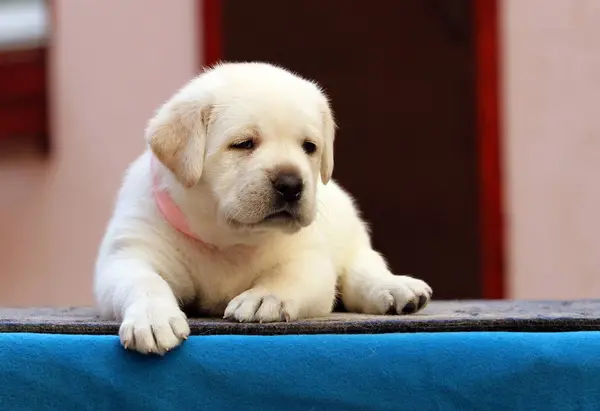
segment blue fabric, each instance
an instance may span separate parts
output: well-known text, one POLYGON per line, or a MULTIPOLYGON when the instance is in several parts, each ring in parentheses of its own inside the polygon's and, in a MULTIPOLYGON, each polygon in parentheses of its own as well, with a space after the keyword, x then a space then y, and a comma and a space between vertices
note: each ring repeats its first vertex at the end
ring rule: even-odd
POLYGON ((25 334, 0 334, 0 410, 199 410, 409 410, 413 411, 438 410, 600 410, 600 332, 556 333, 500 333, 472 332, 367 335, 233 336, 193 336, 180 348, 163 357, 146 357, 121 349, 116 336, 25 334))

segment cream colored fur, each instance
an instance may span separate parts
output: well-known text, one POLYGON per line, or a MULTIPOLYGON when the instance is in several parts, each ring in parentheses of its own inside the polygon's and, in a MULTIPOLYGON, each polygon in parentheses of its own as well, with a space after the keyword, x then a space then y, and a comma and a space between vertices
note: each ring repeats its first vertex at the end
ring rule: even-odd
MULTIPOLYGON (((113 215, 100 248, 96 267, 95 294, 101 315, 121 320, 120 339, 125 347, 144 353, 163 353, 177 346, 190 332, 182 306, 191 304, 207 315, 222 316, 235 321, 256 322, 291 321, 302 318, 326 316, 332 310, 337 290, 347 309, 356 312, 378 314, 411 312, 424 307, 432 294, 427 283, 410 277, 392 275, 382 257, 372 248, 369 234, 349 195, 330 179, 333 169, 334 120, 327 100, 318 86, 283 69, 262 63, 227 63, 208 70, 187 84, 159 109, 147 128, 148 150, 133 162, 126 174, 113 215), (301 176, 304 186, 302 198, 291 219, 264 220, 274 209, 272 178, 283 170, 291 170, 301 176), (158 175, 161 187, 167 190, 185 215, 193 232, 214 248, 203 247, 171 226, 158 211, 152 192, 152 173, 149 160, 153 154, 159 159, 158 175), (256 147, 248 150, 232 148, 231 144, 251 139, 256 147), (302 147, 307 140, 316 145, 316 152, 308 155, 302 147)), ((365 136, 365 142, 372 141, 377 136, 365 136)))

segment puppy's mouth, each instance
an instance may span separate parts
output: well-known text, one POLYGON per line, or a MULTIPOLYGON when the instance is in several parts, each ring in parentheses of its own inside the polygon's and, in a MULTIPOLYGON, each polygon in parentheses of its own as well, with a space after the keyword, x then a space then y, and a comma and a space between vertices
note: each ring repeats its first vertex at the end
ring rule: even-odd
POLYGON ((269 214, 257 221, 251 222, 245 222, 237 220, 228 220, 229 224, 242 228, 263 227, 293 227, 301 225, 301 217, 292 211, 288 210, 280 210, 269 214))
POLYGON ((290 212, 291 211, 286 210, 282 210, 273 213, 265 217, 263 221, 295 221, 299 219, 290 212))
POLYGON ((282 229, 285 231, 295 231, 310 224, 313 220, 308 218, 299 207, 289 206, 278 207, 273 207, 270 211, 255 219, 249 220, 228 219, 227 221, 230 226, 241 229, 282 229))

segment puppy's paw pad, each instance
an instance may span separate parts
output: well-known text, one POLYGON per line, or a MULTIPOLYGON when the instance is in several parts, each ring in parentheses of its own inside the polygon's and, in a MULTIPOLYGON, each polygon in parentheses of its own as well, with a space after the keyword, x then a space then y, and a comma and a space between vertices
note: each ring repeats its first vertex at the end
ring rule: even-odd
POLYGON ((375 301, 376 311, 380 314, 403 315, 416 313, 425 307, 429 302, 432 296, 432 289, 426 283, 421 280, 406 276, 398 276, 387 280, 382 285, 375 287, 373 295, 375 301))
POLYGON ((275 295, 262 290, 253 290, 251 289, 235 297, 228 305, 223 318, 240 322, 288 322, 297 318, 296 311, 293 304, 285 301, 275 295))
POLYGON ((181 341, 189 336, 190 330, 185 314, 180 309, 175 307, 171 308, 148 306, 150 307, 134 307, 127 312, 120 327, 119 334, 121 342, 124 348, 134 350, 145 354, 152 353, 161 355, 171 350, 179 345, 181 341))
POLYGON ((410 301, 402 308, 402 314, 411 314, 417 311, 419 308, 414 302, 410 301))

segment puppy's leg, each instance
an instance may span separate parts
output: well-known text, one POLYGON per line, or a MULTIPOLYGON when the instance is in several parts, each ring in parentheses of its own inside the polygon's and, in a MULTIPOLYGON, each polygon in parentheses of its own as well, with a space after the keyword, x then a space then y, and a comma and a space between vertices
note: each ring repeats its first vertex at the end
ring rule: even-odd
POLYGON ((113 317, 122 321, 119 332, 121 342, 124 347, 144 353, 153 353, 162 354, 179 345, 182 339, 186 339, 190 332, 185 314, 181 310, 177 300, 168 283, 147 264, 143 261, 133 258, 115 258, 102 264, 98 269, 96 283, 96 297, 102 315, 113 317))
POLYGON ((423 281, 407 276, 395 276, 389 270, 383 257, 369 246, 361 247, 357 253, 353 262, 340 279, 340 289, 341 297, 345 307, 352 312, 372 314, 408 314, 416 312, 426 306, 432 296, 432 289, 423 281))
POLYGON ((334 267, 328 256, 310 252, 302 255, 290 262, 279 266, 272 271, 260 277, 254 287, 232 299, 226 308, 224 318, 242 322, 268 322, 291 321, 301 318, 320 317, 329 314, 332 310, 335 299, 336 276, 334 267))

